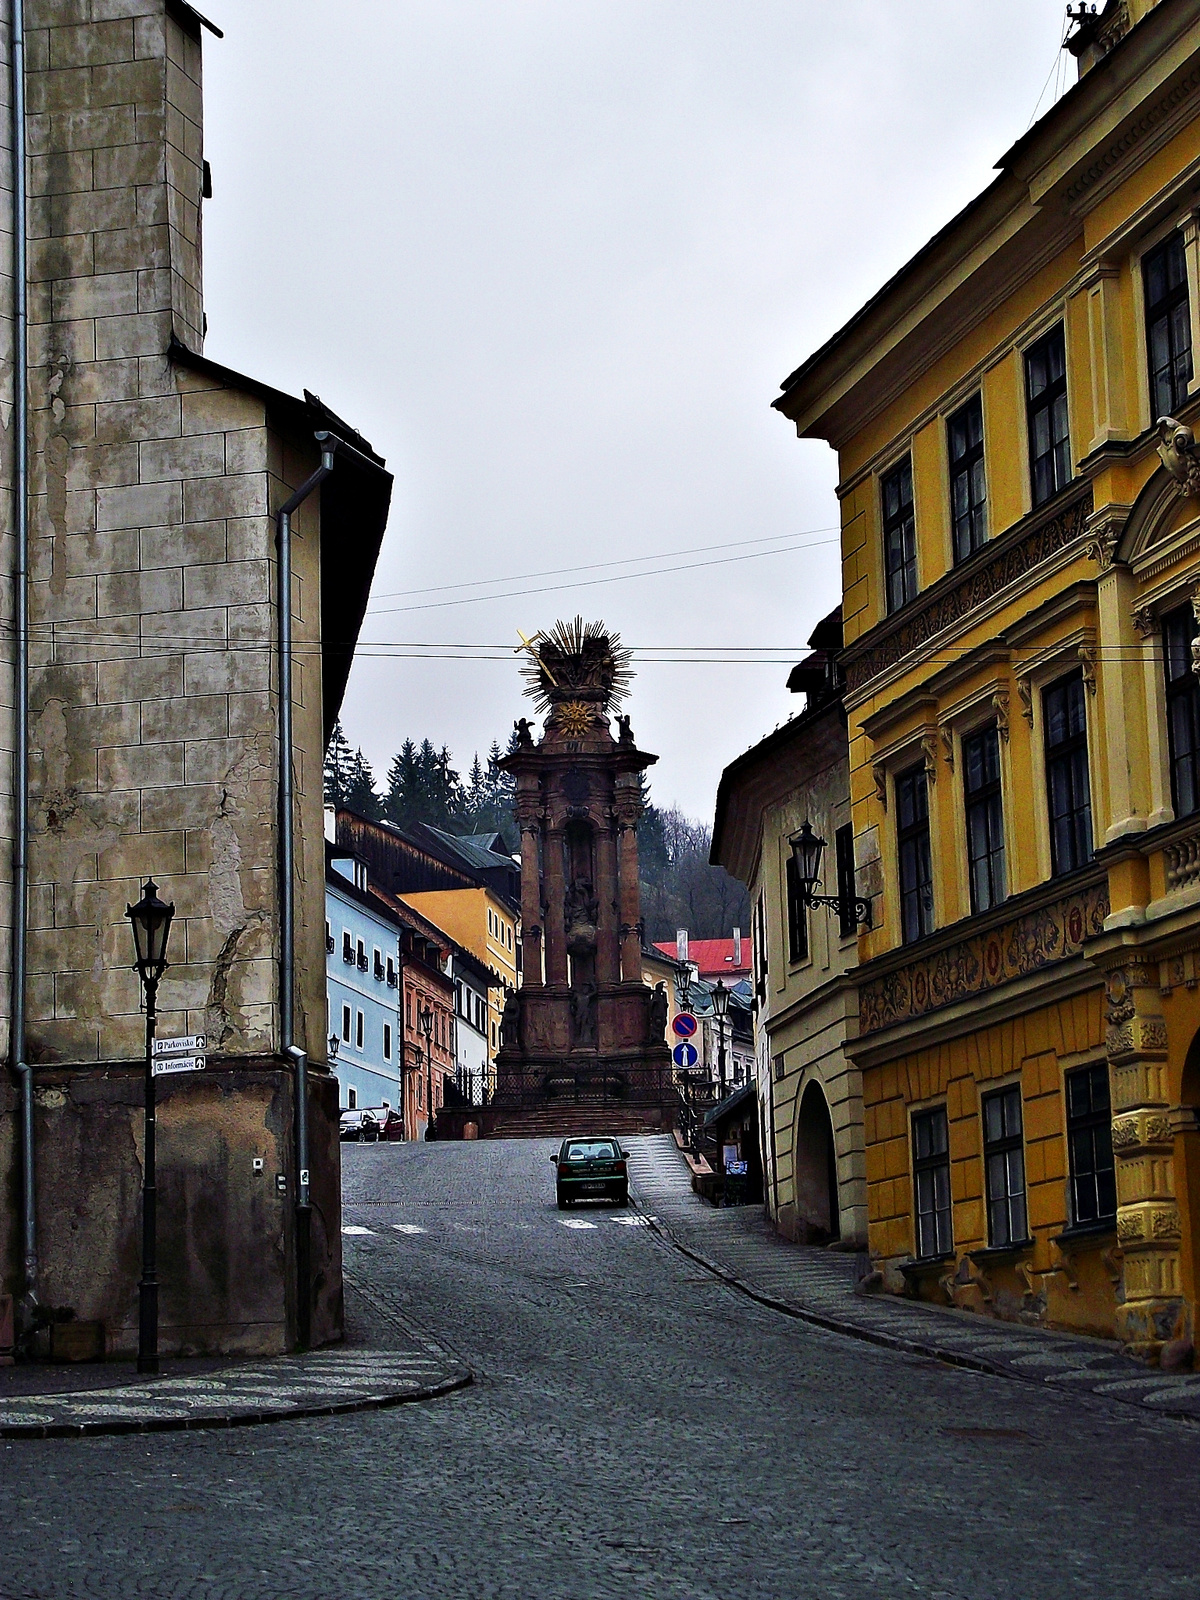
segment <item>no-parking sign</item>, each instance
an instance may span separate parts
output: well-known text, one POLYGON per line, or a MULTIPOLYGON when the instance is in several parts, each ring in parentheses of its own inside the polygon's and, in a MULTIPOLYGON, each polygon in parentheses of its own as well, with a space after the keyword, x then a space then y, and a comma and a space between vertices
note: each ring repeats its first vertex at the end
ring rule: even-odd
POLYGON ((673 1019, 672 1030, 677 1036, 683 1039, 688 1039, 695 1035, 697 1028, 697 1019, 691 1013, 680 1013, 673 1019))

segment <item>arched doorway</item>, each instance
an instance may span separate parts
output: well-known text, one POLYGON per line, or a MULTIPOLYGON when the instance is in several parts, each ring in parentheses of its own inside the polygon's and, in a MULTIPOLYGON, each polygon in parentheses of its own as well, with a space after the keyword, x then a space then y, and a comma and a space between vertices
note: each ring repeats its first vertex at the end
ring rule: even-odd
POLYGON ((811 1081, 804 1090, 797 1119, 794 1147, 794 1182, 796 1215, 800 1224, 799 1235, 805 1242, 819 1243, 840 1237, 840 1221, 835 1147, 832 1122, 825 1095, 817 1081, 811 1081))
POLYGON ((1171 1116, 1175 1132, 1174 1147, 1174 1164, 1176 1191, 1184 1220, 1182 1232, 1182 1285, 1185 1296, 1191 1302, 1194 1319, 1200 1298, 1200 1031, 1192 1040, 1186 1055, 1180 1081, 1180 1105, 1171 1116))

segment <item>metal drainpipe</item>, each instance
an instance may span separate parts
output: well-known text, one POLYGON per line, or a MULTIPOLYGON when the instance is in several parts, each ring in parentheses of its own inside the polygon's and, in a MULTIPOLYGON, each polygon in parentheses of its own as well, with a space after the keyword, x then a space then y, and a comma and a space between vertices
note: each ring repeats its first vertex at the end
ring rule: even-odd
POLYGON ((277 510, 280 735, 279 810, 280 848, 280 1008, 281 1052, 293 1066, 295 1077, 295 1140, 297 1171, 296 1228, 296 1278, 297 1344, 304 1350, 311 1343, 311 1219, 307 1090, 307 1053, 295 1044, 295 901, 294 878, 295 857, 292 669, 291 516, 333 469, 337 441, 324 431, 315 434, 321 448, 321 465, 277 510))
POLYGON ((21 1335, 27 1338, 34 1324, 38 1301, 33 1073, 25 1058, 28 872, 28 671, 29 667, 28 560, 28 339, 25 57, 23 0, 12 0, 10 29, 13 177, 14 391, 13 406, 15 455, 14 490, 15 530, 14 575, 14 832, 12 862, 12 955, 10 1021, 10 1060, 20 1091, 21 1220, 24 1290, 21 1306, 21 1335))

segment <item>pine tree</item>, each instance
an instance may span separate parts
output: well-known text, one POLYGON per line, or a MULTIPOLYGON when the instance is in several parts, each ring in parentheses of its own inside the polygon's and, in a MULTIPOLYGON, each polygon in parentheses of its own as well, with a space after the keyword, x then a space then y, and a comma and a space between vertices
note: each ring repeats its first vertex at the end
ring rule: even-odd
POLYGON ((339 719, 335 724, 324 760, 324 798, 327 805, 345 805, 354 757, 339 719))
POLYGON ((359 748, 352 759, 344 803, 351 810, 371 821, 380 821, 383 814, 383 804, 376 790, 373 771, 359 748))

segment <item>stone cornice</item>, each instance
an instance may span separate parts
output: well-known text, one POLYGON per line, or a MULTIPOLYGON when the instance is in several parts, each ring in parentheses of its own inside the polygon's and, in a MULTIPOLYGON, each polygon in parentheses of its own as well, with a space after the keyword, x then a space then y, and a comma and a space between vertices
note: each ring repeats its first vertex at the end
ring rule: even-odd
POLYGON ((1027 516, 960 566, 945 574, 912 604, 872 628, 844 652, 841 658, 850 703, 858 702, 875 679, 926 646, 932 646, 958 624, 1027 576, 1053 555, 1082 539, 1092 507, 1091 484, 1082 482, 1041 510, 1027 516))

